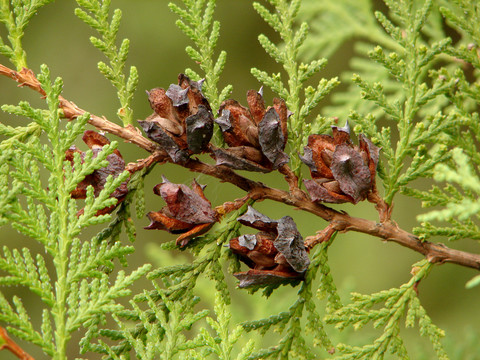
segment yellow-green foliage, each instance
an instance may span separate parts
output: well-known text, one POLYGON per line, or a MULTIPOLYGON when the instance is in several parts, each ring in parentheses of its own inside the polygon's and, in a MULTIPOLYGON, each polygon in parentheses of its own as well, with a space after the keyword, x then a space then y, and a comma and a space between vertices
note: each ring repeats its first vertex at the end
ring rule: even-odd
MULTIPOLYGON (((96 352, 106 359, 312 359, 325 358, 352 359, 415 358, 404 335, 404 327, 414 328, 431 343, 432 351, 440 360, 449 358, 441 340, 445 333, 431 321, 417 293, 419 281, 426 282, 435 268, 428 258, 414 264, 410 280, 400 286, 366 295, 353 292, 349 300, 338 291, 329 262, 328 249, 339 233, 309 251, 310 265, 303 281, 296 279, 287 290, 296 294, 292 303, 278 283, 250 288, 249 300, 259 302, 258 292, 275 301, 281 311, 253 320, 239 320, 241 311, 232 304, 232 290, 229 273, 238 272, 242 265, 227 245, 243 231, 238 219, 256 199, 249 199, 221 219, 211 231, 192 240, 173 257, 169 254, 178 248, 173 240, 151 249, 154 267, 146 262, 135 270, 121 270, 134 250, 137 229, 130 213, 142 219, 146 212, 144 182, 154 167, 107 177, 104 187, 95 197, 91 186, 82 205, 69 195, 84 178, 109 164, 107 159, 119 145, 114 140, 94 156, 92 149, 66 162, 65 153, 85 130, 91 115, 87 113, 68 122, 59 108, 63 86, 62 78, 51 79, 49 66, 42 65, 37 77, 45 97, 42 109, 22 100, 18 105, 3 104, 2 110, 24 124, 15 127, 0 123, 0 226, 10 226, 45 251, 34 255, 29 248, 18 249, 4 246, 0 255, 0 324, 13 336, 40 348, 51 359, 66 360, 68 347, 89 358, 96 352), (19 296, 5 297, 3 288, 21 285, 40 299, 41 319, 33 320, 19 296), (118 202, 111 195, 127 178, 129 193, 113 213, 96 216, 97 212, 118 202), (364 329, 368 323, 378 330, 374 338, 349 333, 340 340, 337 330, 364 329), (131 293, 134 281, 143 285, 142 291, 131 293), (70 343, 78 330, 82 334, 78 345, 70 343)), ((278 66, 274 70, 260 66, 250 68, 252 78, 286 101, 289 111, 287 148, 293 173, 300 179, 306 174, 300 158, 309 135, 329 132, 330 126, 347 119, 356 134, 363 133, 382 149, 377 183, 389 207, 400 193, 422 201, 424 208, 436 207, 419 216, 414 233, 422 240, 435 241, 443 235, 449 240, 480 239, 479 218, 480 211, 479 142, 480 5, 475 0, 385 0, 381 11, 375 11, 374 0, 268 0, 251 4, 269 28, 269 35, 258 34, 258 43, 278 66), (320 76, 337 49, 355 39, 348 70, 329 80, 320 76), (416 187, 421 178, 439 182, 428 189, 416 187)), ((193 80, 206 79, 202 94, 210 101, 214 116, 235 85, 223 77, 228 52, 219 49, 220 25, 229 19, 216 19, 216 0, 181 0, 166 5, 178 18, 176 24, 193 45, 186 45, 186 53, 200 70, 184 70, 193 80)), ((89 40, 109 61, 98 63, 98 70, 116 88, 119 124, 127 129, 134 125, 133 97, 140 79, 135 65, 126 70, 130 43, 128 39, 118 40, 122 11, 112 9, 110 0, 78 0, 75 15, 97 34, 89 40)), ((18 72, 27 66, 27 54, 21 42, 33 16, 51 0, 0 0, 0 21, 5 28, 0 37, 1 64, 9 61, 18 72)), ((222 146, 221 132, 217 127, 214 146, 222 146)), ((475 288, 480 282, 478 274, 466 286, 475 288)), ((149 7, 148 2, 138 2, 138 6, 149 7)), ((0 349, 5 340, 0 335, 0 349)))

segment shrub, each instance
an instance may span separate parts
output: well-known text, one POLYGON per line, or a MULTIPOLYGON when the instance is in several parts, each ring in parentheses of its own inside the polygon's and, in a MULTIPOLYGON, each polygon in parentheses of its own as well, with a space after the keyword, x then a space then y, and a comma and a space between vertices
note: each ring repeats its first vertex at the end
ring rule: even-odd
MULTIPOLYGON (((63 94, 63 79, 53 77, 47 64, 36 70, 27 66, 27 52, 22 41, 35 14, 52 7, 50 0, 14 0, 0 2, 0 20, 5 27, 0 40, 0 74, 9 79, 1 86, 12 89, 15 82, 38 93, 42 98, 2 106, 0 157, 0 225, 18 231, 26 247, 9 241, 0 257, 0 346, 22 359, 32 359, 25 351, 60 360, 81 353, 86 358, 125 359, 228 358, 245 359, 289 358, 382 359, 387 355, 402 358, 466 358, 479 352, 473 336, 444 348, 444 331, 434 324, 419 296, 423 282, 444 262, 479 271, 480 254, 445 246, 442 237, 460 244, 480 238, 478 223, 480 187, 478 145, 480 9, 476 1, 390 1, 379 5, 370 0, 269 0, 252 6, 267 26, 257 40, 275 65, 251 68, 252 88, 258 80, 262 87, 232 100, 234 86, 225 73, 228 51, 219 50, 220 23, 229 21, 215 15, 215 0, 186 0, 168 4, 178 27, 187 37, 186 53, 196 70, 188 68, 158 81, 136 108, 133 101, 141 75, 135 66, 127 67, 130 42, 119 35, 122 13, 107 0, 76 0, 75 16, 94 32, 89 41, 104 56, 97 69, 115 88, 118 105, 114 119, 92 113, 63 94), (329 249, 348 233, 362 234, 408 248, 419 256, 412 266, 410 279, 389 289, 345 296, 346 288, 332 276, 329 249), (352 44, 352 52, 346 68, 330 79, 321 77, 328 60, 352 44), (419 222, 412 230, 397 220, 401 213, 392 205, 403 195, 410 210, 420 200, 426 212, 407 211, 406 216, 419 222), (175 234, 173 240, 148 244, 137 240, 149 231, 158 238, 158 230, 175 234), (144 245, 150 256, 132 269, 121 269, 133 262, 130 255, 144 245), (430 351, 419 350, 424 344, 404 328, 415 328, 431 345, 430 351), (146 109, 147 97, 153 113, 138 122, 133 113, 146 109), (172 169, 187 169, 181 181, 171 179, 172 169), (208 177, 214 179, 214 193, 199 184, 208 177), (35 295, 35 304, 19 289, 18 285, 35 295), (158 181, 157 169, 166 176, 158 181), (136 162, 131 154, 143 154, 136 162), (363 330, 355 335, 346 329, 363 330), (155 183, 152 197, 149 182, 155 183)), ((480 275, 474 275, 465 285, 470 289, 480 284, 480 275)), ((371 263, 366 245, 357 256, 371 263)), ((150 34, 149 46, 155 46, 155 34, 150 34)), ((139 1, 134 10, 150 6, 139 1)), ((387 270, 373 264, 376 274, 387 270)), ((100 91, 93 83, 88 91, 100 91)))

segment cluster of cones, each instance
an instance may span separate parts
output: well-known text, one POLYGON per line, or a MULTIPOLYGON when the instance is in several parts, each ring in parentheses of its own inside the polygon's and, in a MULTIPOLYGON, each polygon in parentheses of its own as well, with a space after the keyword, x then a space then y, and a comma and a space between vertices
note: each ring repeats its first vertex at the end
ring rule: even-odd
MULTIPOLYGON (((260 172, 270 172, 288 163, 289 157, 284 151, 288 138, 287 121, 290 114, 283 99, 274 98, 272 106, 266 107, 261 89, 258 93, 253 90, 247 92, 247 108, 231 98, 220 105, 219 116, 215 118, 207 99, 202 94, 202 81, 193 81, 181 73, 178 78, 178 84, 172 84, 167 90, 156 88, 147 93, 154 114, 139 122, 148 137, 162 146, 173 163, 186 163, 193 154, 206 152, 214 158, 217 166, 225 166, 235 169, 260 172), (219 124, 227 148, 217 148, 209 144, 213 134, 214 123, 219 124)), ((380 149, 363 135, 359 134, 359 145, 353 145, 348 125, 343 128, 334 126, 332 135, 310 135, 301 160, 310 168, 311 178, 303 182, 313 202, 340 203, 349 202, 355 204, 365 199, 375 187, 375 179, 380 149)), ((250 208, 238 221, 259 231, 253 235, 244 235, 230 240, 230 249, 251 269, 245 272, 234 274, 240 281, 240 287, 270 284, 301 279, 309 265, 308 252, 292 218, 286 216, 276 221, 250 208)), ((154 187, 154 193, 162 197, 167 205, 159 211, 147 213, 151 223, 146 229, 162 229, 178 235, 177 243, 180 247, 187 245, 189 240, 208 231, 220 217, 204 194, 204 188, 194 181, 190 187, 182 184, 174 184, 164 178, 163 182, 154 187)), ((85 198, 87 185, 93 185, 96 196, 103 188, 107 174, 118 176, 125 168, 125 163, 117 150, 107 158, 109 165, 86 177, 71 194, 75 198, 85 198)), ((104 136, 88 130, 83 139, 96 155, 108 141, 104 136)), ((125 182, 111 196, 122 202, 127 193, 127 187, 125 182)), ((67 151, 66 159, 72 161, 74 152, 85 154, 73 148, 67 151)), ((115 206, 104 209, 101 213, 114 211, 115 206)))

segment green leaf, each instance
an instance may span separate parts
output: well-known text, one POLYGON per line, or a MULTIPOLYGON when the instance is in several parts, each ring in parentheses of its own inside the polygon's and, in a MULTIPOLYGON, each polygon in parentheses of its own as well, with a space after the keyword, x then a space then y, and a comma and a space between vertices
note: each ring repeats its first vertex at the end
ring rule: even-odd
POLYGON ((112 84, 116 88, 118 97, 120 104, 117 114, 124 126, 133 124, 133 111, 131 107, 132 100, 138 83, 138 74, 135 67, 130 67, 130 74, 128 78, 124 72, 130 44, 128 39, 123 39, 117 48, 116 42, 122 16, 121 9, 115 9, 109 21, 110 5, 110 1, 105 1, 93 0, 89 1, 77 0, 77 4, 81 7, 75 9, 76 16, 90 27, 99 33, 100 38, 92 36, 90 40, 93 45, 104 54, 109 61, 109 65, 102 62, 98 62, 98 69, 112 84))

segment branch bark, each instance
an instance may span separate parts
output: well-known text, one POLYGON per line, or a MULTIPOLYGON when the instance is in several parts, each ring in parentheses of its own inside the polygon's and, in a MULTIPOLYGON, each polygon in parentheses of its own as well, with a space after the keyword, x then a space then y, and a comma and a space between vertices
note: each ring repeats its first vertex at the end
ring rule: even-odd
POLYGON ((19 359, 22 360, 34 360, 34 358, 27 353, 17 344, 9 337, 7 331, 2 327, 0 327, 0 350, 7 349, 19 359))
POLYGON ((388 241, 394 242, 424 255, 429 262, 441 264, 448 262, 475 269, 480 271, 480 255, 452 249, 441 243, 434 243, 427 241, 422 241, 414 235, 402 229, 392 220, 387 220, 383 222, 377 222, 370 220, 351 216, 346 213, 337 211, 321 204, 310 201, 305 193, 299 189, 303 194, 299 196, 282 190, 271 188, 261 183, 242 177, 229 168, 222 166, 214 166, 203 163, 198 160, 191 159, 184 165, 191 170, 213 176, 225 182, 229 182, 251 194, 251 198, 257 201, 267 199, 287 204, 316 215, 329 222, 331 230, 344 232, 353 231, 367 234, 388 241))
MULTIPOLYGON (((267 199, 293 206, 316 215, 329 222, 328 233, 335 231, 353 231, 367 234, 388 241, 394 242, 422 254, 432 263, 451 263, 475 269, 480 271, 480 255, 452 249, 441 243, 434 243, 427 241, 420 241, 418 237, 398 227, 396 223, 390 219, 391 210, 380 197, 375 189, 367 200, 375 204, 380 216, 380 222, 350 216, 346 213, 337 211, 322 204, 312 202, 306 193, 298 187, 298 180, 288 167, 284 166, 280 170, 289 185, 289 192, 269 187, 262 183, 244 177, 227 167, 210 165, 193 158, 180 165, 193 171, 212 176, 223 182, 228 182, 247 192, 247 197, 257 201, 267 199)), ((139 129, 132 126, 122 127, 102 117, 90 115, 89 123, 100 130, 108 132, 138 146, 151 153, 149 157, 136 163, 130 164, 126 167, 132 172, 156 162, 166 162, 170 160, 166 152, 158 145, 143 136, 139 129)), ((0 64, 0 74, 8 77, 18 82, 22 86, 26 86, 44 95, 46 95, 31 69, 23 69, 19 73, 0 64)), ((60 106, 66 118, 73 120, 87 112, 71 102, 60 96, 60 106)), ((224 210, 237 208, 233 204, 224 210)))
MULTIPOLYGON (((151 153, 164 154, 164 157, 168 157, 165 151, 158 145, 143 136, 138 128, 131 126, 123 127, 109 121, 105 118, 91 114, 88 123, 100 130, 110 133, 119 137, 142 148, 151 153)), ((20 84, 19 86, 26 86, 38 92, 45 97, 45 92, 32 70, 24 68, 18 72, 0 64, 0 74, 8 77, 14 80, 20 84)), ((88 112, 80 108, 74 103, 60 96, 59 98, 60 106, 66 119, 73 120, 88 112)))

